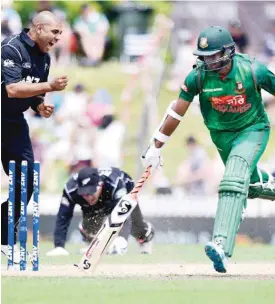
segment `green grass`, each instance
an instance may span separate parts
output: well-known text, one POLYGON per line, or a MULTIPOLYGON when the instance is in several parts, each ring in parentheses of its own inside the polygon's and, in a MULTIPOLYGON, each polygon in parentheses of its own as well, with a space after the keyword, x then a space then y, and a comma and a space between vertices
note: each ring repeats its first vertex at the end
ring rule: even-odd
MULTIPOLYGON (((154 304, 201 303, 205 304, 222 302, 222 304, 240 303, 245 304, 274 303, 275 293, 275 280, 268 280, 245 279, 240 277, 226 277, 214 276, 201 278, 197 277, 175 277, 171 279, 163 277, 158 279, 146 278, 120 278, 84 277, 80 278, 52 277, 45 278, 41 277, 2 277, 2 304, 9 304, 18 303, 23 304, 75 304, 81 303, 110 304, 154 304)), ((202 245, 155 245, 153 255, 149 256, 142 256, 138 254, 136 245, 132 244, 127 255, 123 256, 105 256, 102 260, 103 264, 114 263, 154 264, 163 263, 208 263, 211 268, 209 261, 205 256, 202 245)), ((267 245, 237 245, 233 261, 253 262, 251 261, 275 262, 275 254, 274 247, 267 245)), ((67 248, 72 254, 68 257, 49 258, 44 255, 53 245, 49 242, 41 242, 41 249, 40 258, 41 264, 71 264, 76 263, 80 260, 79 245, 68 244, 67 248)))
MULTIPOLYGON (((122 73, 119 64, 114 62, 104 64, 98 68, 93 68, 69 67, 65 69, 52 69, 52 75, 68 74, 70 79, 70 87, 79 82, 83 83, 91 94, 97 89, 102 88, 106 88, 112 95, 116 111, 118 114, 122 112, 124 106, 120 101, 121 92, 125 85, 128 76, 122 73)), ((168 145, 163 148, 163 153, 165 164, 164 169, 173 184, 177 167, 186 156, 187 151, 184 144, 185 138, 191 134, 197 137, 199 141, 207 150, 209 155, 213 156, 215 152, 215 148, 211 141, 210 137, 207 130, 202 121, 201 115, 192 110, 193 104, 181 124, 172 137, 168 145)), ((141 112, 144 101, 144 97, 139 90, 130 104, 131 111, 133 115, 130 123, 127 127, 127 139, 124 146, 125 162, 123 169, 135 177, 139 157, 137 149, 137 137, 141 122, 141 112)), ((171 101, 177 98, 178 93, 172 93, 167 91, 164 83, 161 88, 158 101, 159 107, 159 118, 162 118, 164 112, 171 101)), ((274 152, 271 148, 275 146, 275 136, 270 136, 270 142, 263 156, 264 161, 274 152)), ((273 133, 275 132, 273 127, 273 133)))
POLYGON ((73 304, 77 303, 114 304, 122 304, 126 303, 137 304, 156 304, 169 303, 173 304, 182 303, 220 303, 224 304, 239 303, 245 304, 274 303, 275 294, 274 281, 238 280, 234 281, 226 279, 218 280, 161 280, 151 281, 153 280, 121 279, 99 279, 85 278, 81 279, 73 278, 9 278, 7 277, 2 280, 2 304, 20 303, 21 304, 73 304))
MULTIPOLYGON (((120 256, 104 256, 101 263, 139 263, 143 264, 160 263, 209 263, 209 259, 205 255, 203 245, 179 245, 175 244, 159 245, 154 245, 154 250, 152 255, 140 255, 136 244, 133 244, 129 249, 128 255, 120 256)), ((240 245, 236 247, 233 261, 240 262, 259 261, 275 261, 275 253, 274 246, 264 245, 256 245, 248 246, 240 245)), ((79 249, 82 246, 76 245, 68 245, 67 250, 72 254, 67 257, 60 257, 50 258, 45 256, 45 252, 51 248, 49 243, 42 244, 40 258, 42 264, 71 264, 78 263, 80 258, 79 249)))
MULTIPOLYGON (((209 263, 209 259, 205 255, 203 245, 187 245, 171 244, 163 245, 155 244, 153 248, 153 255, 140 255, 136 244, 132 244, 129 248, 129 252, 123 256, 104 256, 101 263, 124 263, 135 264, 139 263, 143 264, 166 263, 209 263)), ((265 262, 275 261, 275 253, 274 246, 266 245, 236 245, 232 262, 243 262, 260 261, 265 262)), ((46 252, 52 248, 52 243, 48 242, 41 242, 40 249, 40 264, 49 264, 54 265, 63 264, 65 265, 78 263, 81 256, 79 252, 79 249, 85 246, 68 244, 66 248, 70 253, 70 256, 60 257, 47 257, 46 252)), ((2 259, 2 264, 6 263, 6 259, 2 259)), ((31 249, 31 246, 27 247, 31 249)))

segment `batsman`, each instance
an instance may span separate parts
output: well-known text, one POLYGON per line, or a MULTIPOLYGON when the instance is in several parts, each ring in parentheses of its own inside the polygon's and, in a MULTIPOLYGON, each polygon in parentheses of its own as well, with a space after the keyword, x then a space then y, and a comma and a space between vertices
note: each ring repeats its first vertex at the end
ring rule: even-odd
POLYGON ((270 200, 275 200, 275 182, 273 176, 256 167, 267 145, 270 134, 270 124, 262 101, 261 92, 262 88, 274 96, 275 92, 275 75, 263 64, 245 54, 235 54, 235 45, 231 35, 227 30, 219 26, 211 26, 200 33, 197 44, 197 49, 193 54, 198 57, 196 64, 186 78, 180 90, 179 98, 169 106, 161 123, 153 136, 148 149, 142 156, 144 164, 156 168, 162 164, 161 150, 163 146, 177 127, 188 109, 195 95, 199 95, 200 107, 205 124, 225 166, 224 174, 219 186, 219 198, 213 232, 212 241, 206 244, 205 249, 206 254, 213 263, 215 271, 223 273, 227 271, 227 261, 233 254, 236 235, 243 217, 243 213, 247 204, 247 198, 258 198, 270 200))

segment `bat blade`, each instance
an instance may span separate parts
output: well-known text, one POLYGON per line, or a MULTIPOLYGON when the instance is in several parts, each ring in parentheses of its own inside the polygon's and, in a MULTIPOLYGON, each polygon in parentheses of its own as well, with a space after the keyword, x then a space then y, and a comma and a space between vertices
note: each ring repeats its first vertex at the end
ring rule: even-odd
POLYGON ((114 238, 118 235, 123 226, 123 225, 134 209, 137 205, 137 200, 133 198, 132 194, 128 194, 123 196, 119 202, 115 207, 112 212, 107 218, 95 237, 90 244, 88 248, 82 257, 78 266, 80 270, 93 273, 95 270, 102 256, 106 251, 112 242, 114 238))

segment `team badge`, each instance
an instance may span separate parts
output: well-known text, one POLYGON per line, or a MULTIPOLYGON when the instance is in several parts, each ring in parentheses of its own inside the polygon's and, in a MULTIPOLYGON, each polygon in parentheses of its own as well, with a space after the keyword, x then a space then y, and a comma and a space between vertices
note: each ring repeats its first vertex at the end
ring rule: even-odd
POLYGON ((245 89, 242 82, 236 82, 236 87, 235 91, 237 94, 241 94, 245 92, 245 89))
POLYGON ((199 46, 202 48, 207 48, 208 46, 208 44, 207 37, 201 37, 199 46))
POLYGON ((31 69, 31 63, 27 62, 24 62, 22 65, 23 68, 27 69, 31 69))
POLYGON ((15 65, 14 61, 10 59, 5 59, 3 63, 4 67, 11 68, 15 67, 15 65))

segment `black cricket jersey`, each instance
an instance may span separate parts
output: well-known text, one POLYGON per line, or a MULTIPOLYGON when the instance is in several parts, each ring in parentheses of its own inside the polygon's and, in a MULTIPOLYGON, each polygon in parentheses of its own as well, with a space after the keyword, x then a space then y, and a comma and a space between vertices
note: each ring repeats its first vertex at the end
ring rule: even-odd
POLYGON ((73 175, 65 185, 57 217, 55 231, 55 246, 59 246, 63 247, 65 243, 69 226, 73 215, 74 209, 76 204, 80 205, 83 213, 109 215, 113 209, 122 197, 124 195, 130 192, 134 188, 134 183, 130 176, 118 168, 111 167, 109 168, 98 168, 98 172, 100 177, 100 181, 103 181, 103 186, 102 193, 97 203, 92 206, 88 204, 84 198, 77 193, 79 183, 78 178, 79 172, 73 175))
POLYGON ((37 106, 44 100, 38 97, 24 98, 9 98, 6 89, 6 85, 23 81, 32 83, 47 82, 50 65, 50 56, 46 53, 42 53, 33 40, 27 35, 28 29, 24 29, 20 34, 9 37, 3 40, 1 44, 1 85, 2 111, 1 116, 2 120, 13 122, 13 121, 17 122, 24 121, 23 112, 27 110, 30 106, 34 110, 36 110, 37 106))

